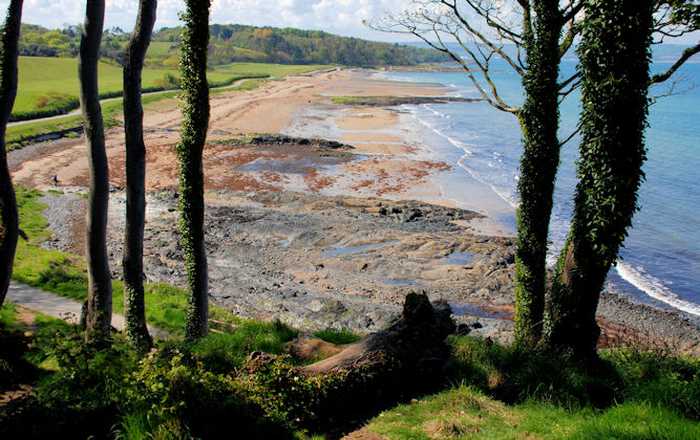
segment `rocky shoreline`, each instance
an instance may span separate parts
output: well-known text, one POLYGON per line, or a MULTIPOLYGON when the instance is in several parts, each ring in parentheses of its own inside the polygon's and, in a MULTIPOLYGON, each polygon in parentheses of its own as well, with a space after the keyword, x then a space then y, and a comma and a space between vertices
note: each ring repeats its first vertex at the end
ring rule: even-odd
MULTIPOLYGON (((450 302, 461 330, 507 342, 512 337, 514 240, 487 224, 490 218, 461 208, 482 209, 483 188, 475 184, 460 187, 467 205, 456 203, 434 178, 450 171, 451 166, 429 152, 405 130, 401 114, 388 104, 337 105, 331 97, 399 97, 410 100, 438 97, 447 90, 435 86, 372 79, 369 73, 342 70, 272 82, 249 93, 227 93, 213 97, 210 141, 205 150, 207 222, 212 301, 245 317, 282 320, 305 331, 342 327, 362 334, 378 330, 397 316, 407 293, 425 291, 432 299, 450 302), (291 133, 301 138, 259 133, 291 133), (318 136, 335 140, 310 139, 318 136)), ((177 225, 177 170, 174 150, 181 116, 174 101, 160 103, 146 113, 148 219, 145 239, 147 280, 183 286, 184 277, 177 225)), ((83 254, 85 197, 89 173, 83 139, 62 139, 11 152, 9 160, 16 183, 45 191, 46 216, 54 235, 45 246, 83 254)), ((598 313, 604 332, 601 344, 649 342, 681 352, 700 354, 698 320, 682 313, 638 304, 618 294, 605 294, 598 313)), ((114 278, 120 278, 124 214, 124 157, 122 129, 116 128, 106 131, 112 190, 108 243, 114 278)))
MULTIPOLYGON (((422 203, 280 191, 219 191, 207 193, 207 243, 210 266, 210 297, 213 302, 243 317, 268 320, 277 319, 308 332, 329 328, 345 329, 364 334, 382 329, 399 315, 405 295, 413 291, 426 292, 432 300, 442 300, 451 304, 460 331, 508 342, 512 339, 514 244, 512 238, 477 236, 468 226, 481 215, 472 212, 422 203)), ((603 327, 602 345, 650 343, 668 350, 696 354, 700 353, 700 338, 697 323, 679 313, 666 311, 633 302, 616 294, 605 294, 601 301, 599 319, 603 327)), ((148 195, 148 223, 145 240, 146 280, 184 285, 184 275, 176 223, 177 192, 159 191, 148 195)), ((82 189, 65 189, 63 195, 53 191, 45 196, 46 215, 54 235, 46 246, 73 252, 78 252, 82 238, 80 224, 85 201, 82 189)), ((112 196, 109 236, 110 259, 115 278, 120 278, 125 200, 123 192, 115 191, 112 196)))

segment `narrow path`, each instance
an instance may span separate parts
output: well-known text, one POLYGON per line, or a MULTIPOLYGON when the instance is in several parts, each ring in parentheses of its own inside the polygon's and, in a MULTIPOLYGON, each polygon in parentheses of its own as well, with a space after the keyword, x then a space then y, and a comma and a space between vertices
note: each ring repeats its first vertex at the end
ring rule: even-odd
MULTIPOLYGON (((8 292, 7 299, 14 304, 19 305, 31 310, 74 324, 78 324, 80 319, 82 304, 77 301, 46 292, 36 288, 13 282, 10 287, 8 292)), ((121 332, 125 326, 125 320, 123 316, 118 314, 113 314, 112 321, 112 326, 121 332)), ((151 336, 157 339, 165 339, 169 337, 168 333, 163 330, 148 325, 151 336)))
MULTIPOLYGON (((78 108, 64 114, 40 118, 26 120, 7 123, 8 128, 11 127, 54 120, 62 119, 82 114, 80 108, 78 108)), ((209 90, 221 90, 232 89, 240 86, 245 82, 255 78, 244 78, 236 81, 229 85, 220 87, 213 87, 209 90)), ((142 93, 143 98, 144 97, 161 95, 179 91, 179 89, 171 89, 162 91, 142 93)), ((122 100, 122 97, 116 97, 114 98, 108 98, 100 100, 101 105, 108 103, 122 100)))

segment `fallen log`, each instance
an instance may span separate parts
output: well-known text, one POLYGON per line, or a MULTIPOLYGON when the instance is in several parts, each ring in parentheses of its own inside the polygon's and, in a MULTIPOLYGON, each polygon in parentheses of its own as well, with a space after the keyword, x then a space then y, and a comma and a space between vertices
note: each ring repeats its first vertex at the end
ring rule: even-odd
POLYGON ((303 368, 302 372, 306 374, 321 374, 346 371, 360 368, 381 369, 390 366, 395 369, 395 373, 423 378, 429 377, 441 371, 449 355, 449 349, 446 343, 446 337, 455 332, 455 324, 451 317, 451 308, 445 303, 437 303, 434 307, 425 294, 410 293, 406 298, 401 318, 392 324, 387 329, 370 335, 360 342, 350 345, 341 352, 329 358, 303 368))
POLYGON ((446 338, 456 330, 450 307, 445 303, 431 304, 426 294, 411 293, 406 298, 402 316, 386 329, 370 335, 360 342, 350 345, 334 356, 304 367, 291 366, 276 357, 259 353, 253 354, 247 364, 248 378, 257 390, 266 390, 266 395, 279 396, 277 402, 267 399, 264 404, 277 409, 282 408, 305 428, 320 432, 340 434, 356 426, 385 407, 432 390, 444 383, 444 371, 450 352, 446 338))

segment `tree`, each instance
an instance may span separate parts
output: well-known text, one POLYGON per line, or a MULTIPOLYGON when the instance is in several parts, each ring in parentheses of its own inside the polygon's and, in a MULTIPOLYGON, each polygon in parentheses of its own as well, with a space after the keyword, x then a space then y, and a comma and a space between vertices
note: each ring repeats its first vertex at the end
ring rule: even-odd
MULTIPOLYGON (((621 27, 630 18, 641 21, 639 13, 630 4, 621 9, 613 3, 602 5, 593 0, 571 1, 561 6, 559 1, 535 0, 497 1, 489 0, 413 0, 414 8, 396 16, 389 16, 373 26, 381 30, 412 34, 461 65, 483 99, 493 107, 517 115, 522 130, 524 151, 521 161, 521 176, 518 186, 521 200, 518 212, 518 239, 516 255, 516 302, 515 325, 516 341, 525 346, 543 345, 549 348, 566 348, 586 358, 594 354, 598 331, 595 322, 595 313, 605 277, 610 267, 615 261, 635 209, 644 149, 642 140, 631 146, 640 135, 631 122, 627 127, 630 143, 623 158, 610 153, 620 138, 593 151, 593 144, 583 147, 573 232, 578 241, 569 240, 559 261, 551 292, 546 288, 547 270, 545 264, 549 223, 560 148, 577 134, 578 130, 562 140, 557 139, 559 103, 581 86, 584 68, 557 83, 558 67, 561 59, 573 46, 582 29, 595 19, 588 19, 587 8, 611 8, 607 18, 621 27), (523 78, 525 101, 520 109, 508 104, 500 96, 491 75, 492 62, 497 57, 523 78), (588 187, 602 182, 601 178, 614 164, 620 172, 601 184, 612 188, 588 187), (577 241, 589 261, 575 261, 577 241), (612 190, 617 199, 604 201, 612 205, 597 206, 612 190), (627 160, 632 169, 622 169, 614 160, 627 160), (602 223, 608 225, 608 231, 590 232, 602 223), (447 43, 448 39, 459 47, 447 43)), ((696 0, 651 0, 651 8, 641 7, 660 43, 698 29, 700 7, 696 0)), ((666 71, 646 80, 646 86, 667 80, 689 58, 700 51, 700 44, 685 50, 682 56, 666 71)), ((643 129, 647 107, 640 107, 630 114, 643 129)), ((619 59, 625 59, 639 47, 617 48, 619 59)), ((605 44, 595 47, 607 57, 607 47, 617 45, 613 36, 605 44)), ((633 73, 620 68, 608 74, 624 77, 633 73)), ((616 126, 615 112, 608 112, 606 124, 616 126)), ((645 57, 624 67, 639 70, 639 62, 649 62, 645 57)), ((606 80, 602 75, 589 81, 589 87, 606 80)), ((647 35, 638 23, 639 39, 647 35)), ((603 129, 589 125, 590 131, 599 130, 598 137, 603 129)), ((612 100, 622 101, 623 95, 613 95, 612 100)), ((590 99, 606 100, 604 93, 590 99)))
POLYGON ((186 336, 190 341, 203 337, 208 333, 208 281, 204 226, 204 202, 203 151, 206 141, 210 113, 208 84, 206 75, 209 34, 209 16, 210 0, 186 0, 186 10, 181 16, 184 26, 182 36, 180 69, 181 75, 183 122, 181 132, 181 140, 176 148, 179 162, 179 179, 180 193, 179 198, 181 245, 184 253, 189 297, 189 303, 186 326, 186 336))
POLYGON ((112 312, 112 285, 106 243, 109 195, 109 171, 105 143, 104 127, 99 99, 98 76, 99 53, 103 27, 105 4, 104 0, 87 0, 85 23, 80 45, 79 58, 80 100, 86 138, 90 171, 90 183, 86 224, 86 254, 88 269, 88 291, 86 325, 86 339, 96 341, 106 341, 110 336, 112 312))
POLYGON ((560 100, 566 97, 577 84, 577 75, 559 81, 559 64, 573 44, 581 2, 571 2, 561 7, 558 0, 522 0, 499 2, 488 0, 412 0, 413 7, 399 15, 389 15, 371 26, 385 31, 411 34, 420 38, 431 47, 446 54, 463 67, 466 74, 485 102, 497 109, 515 115, 519 121, 523 139, 524 153, 521 160, 521 177, 518 185, 521 201, 517 214, 518 233, 516 259, 516 296, 515 331, 517 343, 527 346, 537 345, 541 335, 545 302, 547 239, 553 201, 553 193, 562 142, 558 138, 560 100), (522 77, 525 99, 521 108, 508 103, 500 95, 491 73, 494 59, 498 59, 522 77))
POLYGON ((152 343, 146 323, 143 272, 143 246, 146 202, 145 194, 146 152, 143 132, 142 73, 156 18, 157 0, 141 0, 136 25, 127 47, 123 72, 124 82, 124 118, 126 157, 126 218, 123 262, 126 333, 132 344, 143 350, 149 349, 152 343))
POLYGON ((656 31, 660 42, 666 36, 678 36, 697 28, 700 6, 694 5, 695 16, 683 14, 691 2, 655 2, 651 0, 585 0, 586 19, 582 26, 581 42, 578 49, 582 87, 581 141, 574 214, 568 239, 555 270, 546 316, 546 337, 550 346, 564 347, 585 358, 594 358, 600 332, 595 316, 600 296, 610 268, 615 264, 637 209, 638 190, 644 179, 643 165, 646 159, 644 136, 649 108, 649 85, 668 80, 679 67, 699 49, 699 45, 686 49, 677 62, 666 72, 650 77, 652 35, 656 31))
POLYGON ((0 215, 0 308, 3 304, 10 284, 19 234, 19 217, 15 193, 7 161, 5 138, 7 126, 11 115, 17 93, 18 81, 18 63, 19 41, 23 0, 11 0, 8 9, 2 36, 2 44, 0 55, 0 215))

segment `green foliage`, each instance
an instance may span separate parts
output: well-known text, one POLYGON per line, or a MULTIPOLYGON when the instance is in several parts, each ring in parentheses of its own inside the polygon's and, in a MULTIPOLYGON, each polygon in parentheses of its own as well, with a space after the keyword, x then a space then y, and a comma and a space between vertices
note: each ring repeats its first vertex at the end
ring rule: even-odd
POLYGON ((304 375, 296 369, 290 358, 282 356, 271 360, 263 359, 259 362, 251 361, 255 365, 253 374, 239 376, 237 382, 250 398, 254 402, 262 408, 268 416, 275 420, 283 421, 289 429, 296 429, 303 427, 315 428, 332 426, 334 418, 342 418, 345 414, 337 412, 338 408, 344 408, 348 413, 357 412, 358 408, 354 407, 349 395, 344 395, 345 399, 342 405, 332 405, 327 396, 336 394, 341 385, 347 386, 346 379, 348 373, 334 373, 323 375, 304 375))
POLYGON ((314 336, 320 339, 330 343, 338 345, 342 345, 351 344, 359 341, 361 338, 360 336, 348 330, 344 329, 341 330, 329 329, 314 332, 314 336))
MULTIPOLYGON (((232 62, 270 62, 286 64, 337 64, 367 66, 392 65, 413 65, 421 63, 448 61, 445 56, 427 49, 395 44, 373 42, 354 38, 341 37, 318 31, 309 31, 287 28, 260 28, 242 25, 224 25, 214 24, 210 26, 212 40, 209 52, 209 56, 211 64, 224 64, 232 62)), ((164 28, 153 37, 157 41, 179 43, 180 28, 164 28)))
POLYGON ((1 308, 0 306, 0 330, 4 330, 11 329, 15 328, 16 324, 16 316, 17 312, 16 308, 13 304, 9 302, 5 302, 1 308))
POLYGON ((622 399, 647 404, 651 406, 660 406, 671 409, 691 419, 700 420, 700 360, 696 358, 675 357, 661 352, 654 352, 631 349, 620 349, 604 353, 603 357, 617 367, 624 384, 622 399))
POLYGON ((619 392, 621 386, 620 377, 610 363, 602 362, 587 366, 570 357, 535 351, 525 351, 516 346, 506 347, 480 339, 465 337, 454 337, 452 341, 454 356, 450 375, 453 381, 473 386, 504 402, 517 403, 533 399, 569 408, 588 406, 600 407, 609 405, 619 392))
POLYGON ((123 398, 123 375, 125 371, 133 370, 137 360, 136 352, 130 350, 124 340, 115 341, 111 347, 97 346, 85 343, 83 334, 77 327, 57 332, 53 343, 45 353, 54 358, 58 366, 57 372, 46 379, 37 389, 38 400, 46 407, 58 410, 69 408, 89 412, 101 412, 115 408, 123 398))
MULTIPOLYGON (((212 24, 210 28, 212 39, 209 49, 209 60, 212 65, 220 65, 235 62, 266 62, 286 64, 337 64, 367 66, 396 65, 413 65, 423 63, 448 61, 445 56, 427 49, 403 45, 368 41, 354 38, 342 37, 318 31, 309 31, 287 28, 259 28, 250 26, 212 24)), ((58 30, 51 30, 38 26, 24 24, 21 29, 20 54, 24 56, 40 57, 76 57, 79 44, 79 29, 73 26, 58 30)), ((181 27, 162 29, 154 35, 154 40, 148 51, 146 62, 148 66, 173 68, 177 66, 177 54, 181 45, 181 27)), ((129 34, 115 30, 105 30, 100 55, 111 63, 122 63, 129 34)))
POLYGON ((212 371, 223 373, 229 373, 242 366, 249 354, 255 352, 263 352, 273 354, 282 354, 286 343, 292 340, 297 336, 298 332, 277 321, 269 323, 254 321, 242 321, 233 332, 227 333, 212 334, 194 343, 191 348, 193 355, 200 360, 212 371))

